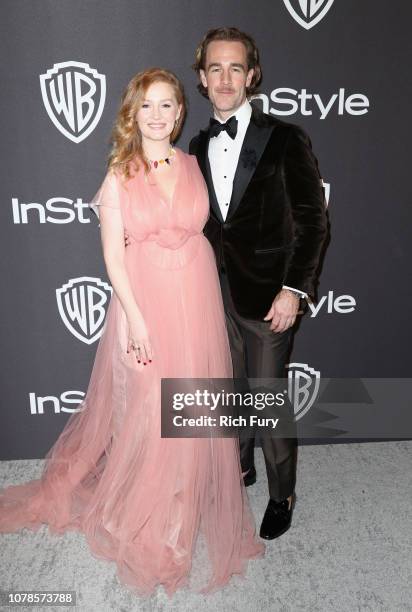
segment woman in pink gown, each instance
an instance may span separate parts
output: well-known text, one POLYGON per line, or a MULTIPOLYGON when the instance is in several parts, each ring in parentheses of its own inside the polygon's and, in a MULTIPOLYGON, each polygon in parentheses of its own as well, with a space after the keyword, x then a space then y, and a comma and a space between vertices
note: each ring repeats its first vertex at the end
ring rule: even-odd
POLYGON ((161 583, 170 596, 177 588, 187 585, 198 533, 204 534, 211 571, 204 593, 228 583, 232 574, 244 574, 248 559, 264 555, 264 544, 258 540, 241 473, 237 438, 160 438, 160 378, 225 378, 233 376, 219 283, 212 249, 202 232, 209 213, 207 189, 195 158, 175 148, 163 163, 145 162, 151 152, 166 150, 181 127, 185 110, 182 86, 172 73, 156 68, 134 76, 126 89, 114 131, 114 143, 109 170, 91 206, 100 218, 105 263, 114 289, 87 391, 79 412, 72 415, 47 456, 41 479, 6 488, 0 492, 0 532, 16 531, 24 527, 35 530, 45 522, 53 534, 75 529, 84 533, 93 555, 116 562, 119 580, 140 595, 149 595, 161 583), (121 170, 122 153, 129 171, 127 177, 121 170), (130 246, 124 247, 123 229, 128 230, 130 246), (123 141, 128 128, 129 143, 123 141))

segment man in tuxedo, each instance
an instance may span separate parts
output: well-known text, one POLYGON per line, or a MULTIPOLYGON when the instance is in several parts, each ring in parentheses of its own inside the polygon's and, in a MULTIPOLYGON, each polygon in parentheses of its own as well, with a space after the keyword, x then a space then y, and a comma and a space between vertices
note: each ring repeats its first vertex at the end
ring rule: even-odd
MULTIPOLYGON (((214 250, 221 283, 235 378, 281 378, 286 376, 286 366, 293 330, 301 300, 313 298, 320 253, 327 229, 323 190, 320 176, 309 138, 301 128, 263 113, 248 100, 261 80, 258 49, 251 37, 235 28, 220 28, 208 31, 197 50, 194 67, 199 77, 198 90, 212 102, 214 114, 209 126, 191 140, 188 152, 196 156, 208 187, 210 202, 210 216, 204 230, 214 250)), ((290 527, 295 500, 297 438, 277 438, 264 436, 261 441, 265 461, 270 497, 260 529, 261 538, 272 539, 283 533, 290 527)), ((254 461, 254 438, 240 439, 241 464, 246 487, 256 481, 254 461)))

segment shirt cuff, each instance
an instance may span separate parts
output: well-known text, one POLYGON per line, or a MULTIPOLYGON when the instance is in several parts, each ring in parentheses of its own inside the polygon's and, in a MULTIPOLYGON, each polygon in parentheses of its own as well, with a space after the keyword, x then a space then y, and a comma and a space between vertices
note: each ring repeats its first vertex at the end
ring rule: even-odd
POLYGON ((308 298, 308 294, 302 291, 295 288, 284 285, 282 286, 284 289, 288 289, 293 291, 296 292, 301 295, 301 297, 305 299, 308 298))

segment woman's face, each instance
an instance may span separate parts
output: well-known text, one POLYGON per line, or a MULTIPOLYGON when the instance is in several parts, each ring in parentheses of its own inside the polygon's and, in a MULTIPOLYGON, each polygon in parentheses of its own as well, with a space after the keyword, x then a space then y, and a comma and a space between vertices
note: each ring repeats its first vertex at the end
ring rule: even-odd
POLYGON ((179 118, 181 111, 181 106, 177 102, 173 87, 168 83, 160 81, 151 84, 148 88, 136 117, 137 123, 144 139, 159 141, 168 139, 175 126, 175 122, 179 118))

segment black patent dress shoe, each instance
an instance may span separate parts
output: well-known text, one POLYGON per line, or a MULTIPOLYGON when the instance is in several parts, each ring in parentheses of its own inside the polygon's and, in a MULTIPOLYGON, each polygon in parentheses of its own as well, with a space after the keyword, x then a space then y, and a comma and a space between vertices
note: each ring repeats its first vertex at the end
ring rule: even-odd
POLYGON ((243 479, 246 487, 253 485, 256 481, 256 471, 254 466, 252 466, 244 477, 243 479))
POLYGON ((287 498, 279 502, 272 499, 270 499, 261 524, 260 533, 260 537, 266 539, 273 539, 285 533, 291 525, 293 511, 296 500, 296 496, 294 492, 292 495, 292 500, 290 509, 288 508, 289 502, 287 498))

